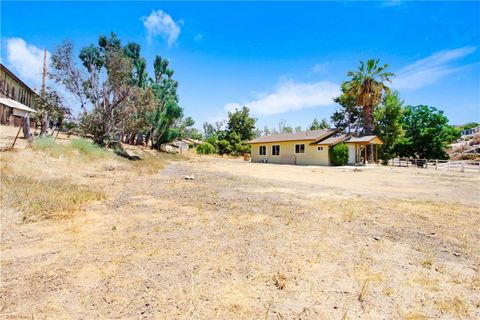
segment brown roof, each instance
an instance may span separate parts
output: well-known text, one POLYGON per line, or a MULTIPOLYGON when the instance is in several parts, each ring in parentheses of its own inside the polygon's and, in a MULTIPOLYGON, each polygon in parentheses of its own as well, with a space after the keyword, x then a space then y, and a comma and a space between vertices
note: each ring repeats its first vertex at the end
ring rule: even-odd
POLYGON ((266 136, 262 136, 247 142, 247 144, 266 143, 272 142, 293 141, 300 141, 304 140, 311 141, 315 141, 331 134, 337 131, 334 129, 325 129, 321 130, 311 130, 303 132, 294 133, 290 133, 274 134, 266 136))
POLYGON ((349 138, 351 136, 348 134, 344 134, 338 133, 316 143, 316 144, 321 145, 334 145, 342 142, 349 138))

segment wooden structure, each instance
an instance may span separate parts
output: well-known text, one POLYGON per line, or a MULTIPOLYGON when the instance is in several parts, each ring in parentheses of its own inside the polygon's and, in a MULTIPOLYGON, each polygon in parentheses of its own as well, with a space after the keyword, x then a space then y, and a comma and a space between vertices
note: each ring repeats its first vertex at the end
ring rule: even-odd
POLYGON ((373 145, 374 155, 373 154, 374 163, 379 163, 378 154, 378 145, 382 145, 383 141, 377 136, 371 135, 372 136, 355 137, 351 137, 345 141, 349 148, 349 163, 362 164, 366 164, 368 157, 368 145, 373 145), (355 158, 351 158, 353 154, 355 158), (353 149, 351 153, 350 149, 353 149))
MULTIPOLYGON (((18 126, 22 126, 23 120, 26 113, 35 113, 36 100, 38 96, 35 92, 12 72, 2 64, 0 62, 0 124, 5 125, 18 126)), ((35 124, 32 120, 30 126, 34 128, 35 124)))

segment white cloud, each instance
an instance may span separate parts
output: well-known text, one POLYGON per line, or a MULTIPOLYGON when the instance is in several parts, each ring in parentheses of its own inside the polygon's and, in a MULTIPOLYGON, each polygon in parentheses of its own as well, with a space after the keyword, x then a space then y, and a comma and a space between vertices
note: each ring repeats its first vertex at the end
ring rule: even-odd
POLYGON ((150 44, 155 36, 160 36, 165 40, 166 40, 169 47, 175 43, 179 36, 181 31, 181 27, 182 21, 175 22, 170 15, 161 10, 152 11, 152 13, 148 17, 144 17, 143 20, 144 27, 146 28, 147 34, 147 40, 150 44))
MULTIPOLYGON (((20 38, 9 38, 7 41, 6 51, 7 49, 7 59, 8 63, 16 72, 21 79, 33 87, 38 88, 41 86, 42 80, 42 73, 44 57, 44 50, 30 44, 27 44, 26 41, 20 38)), ((47 50, 47 67, 49 63, 51 54, 47 50)))
POLYGON ((326 73, 327 69, 330 65, 329 61, 324 63, 318 63, 313 66, 312 70, 314 73, 318 73, 322 74, 326 73))
POLYGON ((203 38, 203 34, 199 33, 195 35, 194 40, 194 41, 198 42, 203 40, 204 36, 203 38))
MULTIPOLYGON (((26 41, 20 38, 10 38, 6 40, 6 48, 8 67, 10 67, 19 78, 26 83, 33 89, 40 90, 42 82, 42 78, 44 57, 44 49, 41 49, 31 44, 26 43, 26 41)), ((52 88, 57 91, 58 94, 63 97, 65 105, 71 108, 75 111, 79 103, 64 87, 54 82, 47 77, 46 82, 46 86, 52 88)), ((47 50, 47 72, 50 64, 51 53, 47 50)))
POLYGON ((459 72, 469 66, 463 65, 464 66, 452 65, 454 61, 458 60, 471 54, 476 50, 477 47, 467 46, 461 48, 450 50, 444 50, 433 54, 426 58, 417 61, 403 68, 395 74, 398 75, 393 80, 392 87, 396 89, 417 89, 431 84, 440 80, 445 76, 459 72))
POLYGON ((233 103, 229 103, 224 107, 226 111, 231 111, 240 106, 245 105, 251 110, 253 114, 260 115, 272 115, 292 111, 296 111, 307 108, 311 108, 330 105, 334 103, 332 98, 339 95, 339 85, 328 81, 324 81, 313 83, 298 83, 291 80, 287 80, 281 82, 277 87, 274 92, 266 94, 262 97, 243 104, 233 103))

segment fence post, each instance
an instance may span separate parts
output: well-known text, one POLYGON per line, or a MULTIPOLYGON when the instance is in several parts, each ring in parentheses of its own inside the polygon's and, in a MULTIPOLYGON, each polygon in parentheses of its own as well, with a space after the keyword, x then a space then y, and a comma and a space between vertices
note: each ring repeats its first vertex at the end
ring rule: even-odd
POLYGON ((414 162, 415 167, 418 167, 417 163, 417 159, 415 159, 414 162))
POLYGON ((438 164, 438 159, 435 159, 435 170, 437 170, 438 164))
POLYGON ((447 160, 447 171, 450 171, 450 162, 451 161, 447 160))
POLYGON ((461 165, 461 172, 464 172, 464 162, 462 162, 461 165))

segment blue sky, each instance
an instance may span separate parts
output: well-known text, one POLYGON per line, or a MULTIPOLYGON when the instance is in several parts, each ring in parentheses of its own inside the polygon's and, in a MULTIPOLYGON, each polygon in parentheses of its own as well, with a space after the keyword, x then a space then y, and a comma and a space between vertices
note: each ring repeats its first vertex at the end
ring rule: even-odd
POLYGON ((124 43, 131 41, 139 43, 152 71, 152 62, 156 54, 169 59, 179 85, 180 103, 186 115, 194 117, 198 128, 205 121, 216 121, 226 118, 226 112, 237 105, 248 105, 258 119, 257 127, 276 126, 281 119, 285 119, 288 125, 305 127, 314 118, 329 118, 336 106, 332 101, 348 71, 357 68, 359 61, 379 57, 397 76, 391 86, 399 91, 406 104, 428 104, 443 110, 454 125, 480 119, 480 2, 416 2, 398 1, 376 2, 248 2, 240 3, 206 2, 9 2, 1 1, 1 61, 33 87, 39 88, 43 47, 50 52, 65 39, 71 39, 78 50, 85 45, 96 42, 99 34, 117 33, 124 43))

